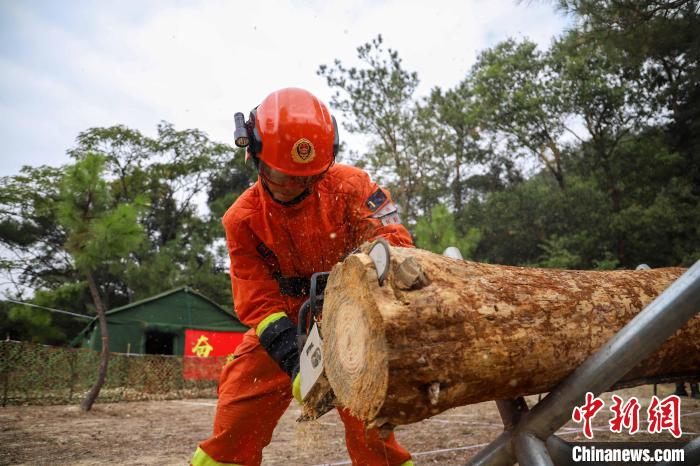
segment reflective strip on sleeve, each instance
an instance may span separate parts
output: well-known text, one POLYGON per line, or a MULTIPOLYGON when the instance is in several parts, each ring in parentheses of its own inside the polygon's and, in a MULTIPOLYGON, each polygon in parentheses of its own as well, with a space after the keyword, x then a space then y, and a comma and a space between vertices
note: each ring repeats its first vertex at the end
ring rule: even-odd
POLYGON ((409 460, 401 464, 403 465, 400 466, 414 466, 414 465, 413 461, 409 459, 409 460))
POLYGON ((239 464, 231 463, 222 463, 217 461, 213 459, 203 450, 199 447, 198 447, 191 461, 191 466, 244 466, 239 464))
POLYGON ((261 321, 258 325, 256 329, 256 333, 259 337, 269 325, 278 320, 282 318, 287 317, 286 313, 282 312, 277 312, 268 316, 261 321))

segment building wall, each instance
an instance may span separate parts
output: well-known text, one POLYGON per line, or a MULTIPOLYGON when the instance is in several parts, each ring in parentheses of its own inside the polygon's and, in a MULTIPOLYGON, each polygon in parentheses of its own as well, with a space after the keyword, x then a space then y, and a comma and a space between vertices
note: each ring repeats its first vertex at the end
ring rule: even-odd
MULTIPOLYGON (((184 355, 185 329, 194 328, 216 331, 239 331, 243 332, 247 329, 236 321, 234 317, 226 314, 205 299, 184 290, 122 310, 107 315, 108 323, 109 347, 112 352, 145 354, 146 350, 147 333, 153 331, 173 334, 173 355, 184 355)), ((96 322, 86 345, 97 351, 101 350, 101 333, 96 322)))

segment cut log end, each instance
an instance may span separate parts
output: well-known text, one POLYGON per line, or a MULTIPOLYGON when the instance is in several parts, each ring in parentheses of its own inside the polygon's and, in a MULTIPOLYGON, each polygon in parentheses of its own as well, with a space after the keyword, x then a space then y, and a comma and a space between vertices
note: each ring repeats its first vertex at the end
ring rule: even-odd
POLYGON ((378 286, 373 263, 368 256, 361 254, 349 258, 344 264, 346 273, 342 282, 332 278, 328 282, 324 307, 335 309, 324 321, 324 361, 326 373, 338 399, 353 414, 362 419, 375 419, 385 399, 388 381, 388 370, 387 347, 383 332, 382 317, 370 296, 372 286, 378 286))

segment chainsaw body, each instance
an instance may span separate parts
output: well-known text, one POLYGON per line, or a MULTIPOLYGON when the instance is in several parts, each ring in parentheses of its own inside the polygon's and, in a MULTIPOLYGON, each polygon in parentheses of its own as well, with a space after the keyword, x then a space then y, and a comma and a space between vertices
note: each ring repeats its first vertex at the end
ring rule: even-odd
POLYGON ((322 272, 311 275, 309 298, 300 308, 297 335, 297 343, 300 357, 301 391, 302 400, 306 401, 319 379, 323 374, 322 338, 320 328, 320 323, 323 304, 323 296, 329 272, 322 272))

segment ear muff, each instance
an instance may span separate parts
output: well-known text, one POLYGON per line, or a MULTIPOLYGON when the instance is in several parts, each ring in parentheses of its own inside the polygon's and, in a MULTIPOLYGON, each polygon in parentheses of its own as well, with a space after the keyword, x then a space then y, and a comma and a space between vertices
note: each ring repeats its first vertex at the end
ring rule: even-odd
POLYGON ((333 149, 333 155, 334 161, 339 151, 339 137, 338 126, 335 117, 331 115, 331 117, 333 125, 334 132, 333 149))
POLYGON ((262 151, 262 140, 256 126, 257 106, 250 113, 249 119, 247 123, 246 121, 246 126, 249 138, 249 144, 248 149, 253 157, 257 158, 258 154, 262 151))

